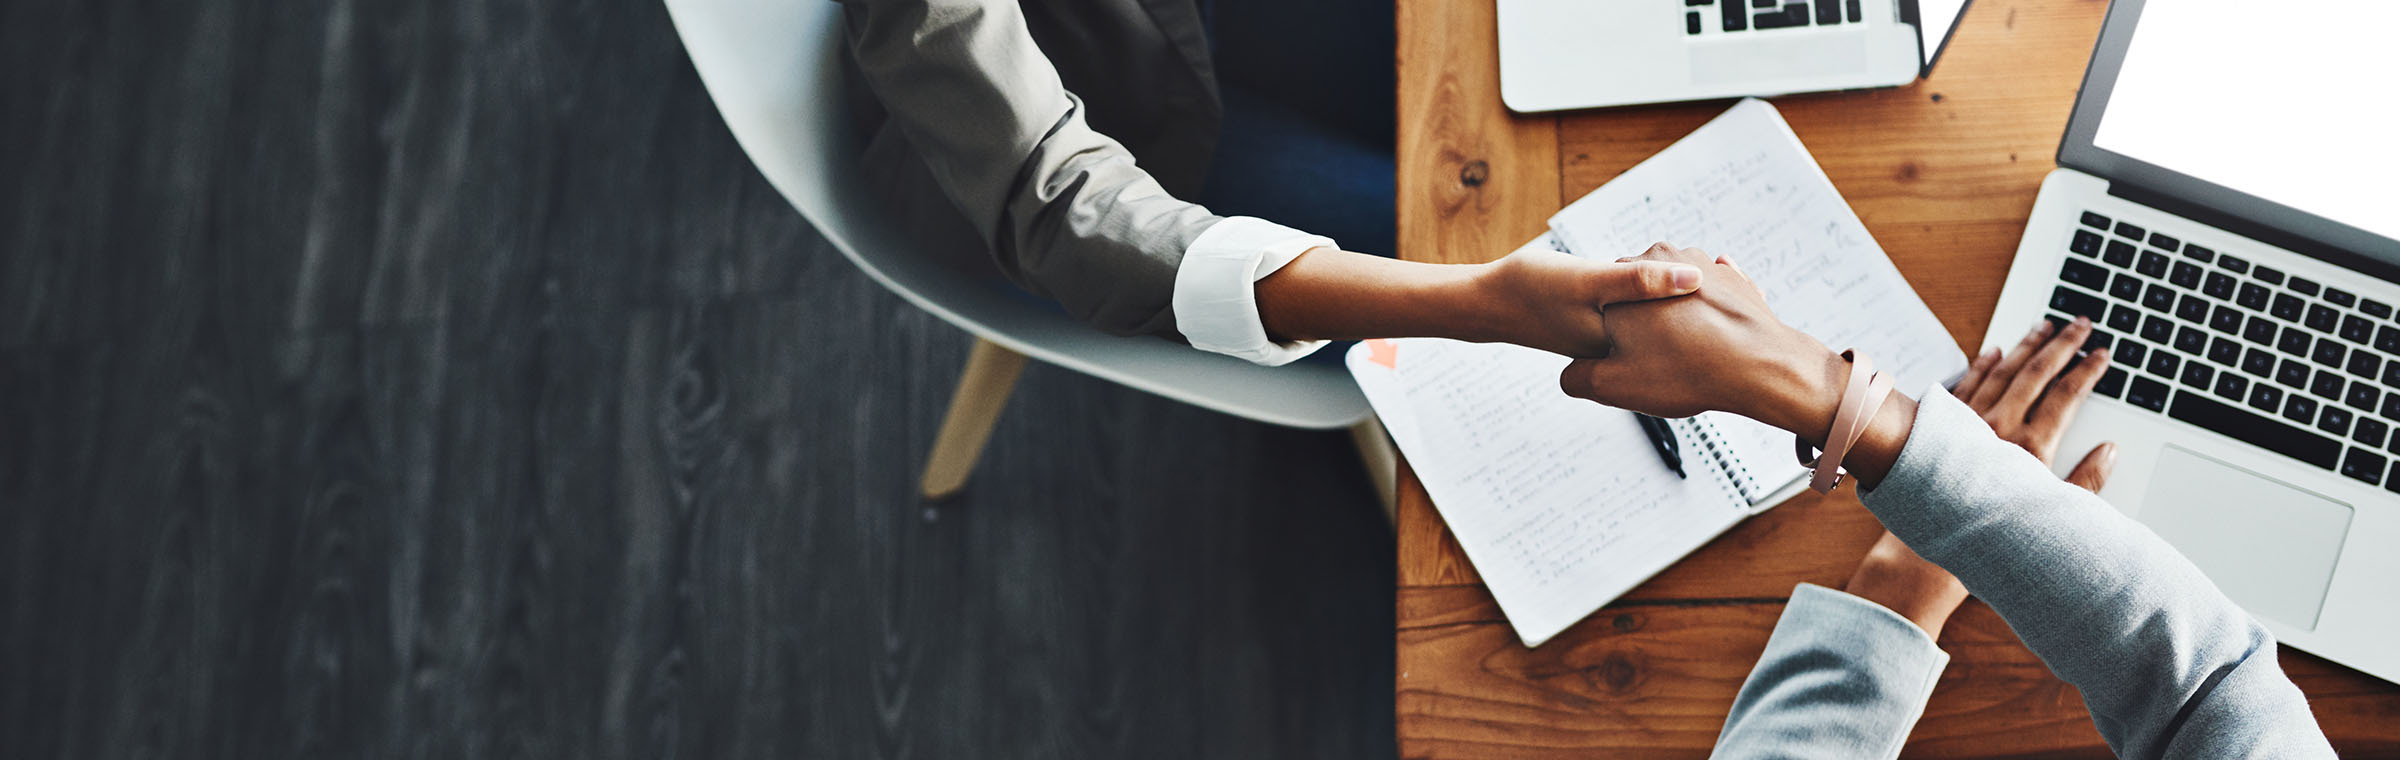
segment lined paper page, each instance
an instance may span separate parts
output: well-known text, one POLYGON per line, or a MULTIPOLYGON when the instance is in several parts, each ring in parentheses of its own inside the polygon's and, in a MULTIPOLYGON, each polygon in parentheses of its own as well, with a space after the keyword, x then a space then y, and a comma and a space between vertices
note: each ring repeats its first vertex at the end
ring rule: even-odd
MULTIPOLYGON (((1776 110, 1763 100, 1742 100, 1719 117, 1559 212, 1550 224, 1567 251, 1604 261, 1638 254, 1660 241, 1730 257, 1759 284, 1779 318, 1834 348, 1856 347, 1870 354, 1879 369, 1894 375, 1896 389, 1915 396, 1933 382, 1952 380, 1966 368, 1967 358, 1894 266, 1776 110)), ((1754 422, 1722 424, 1755 466, 1798 473, 1789 435, 1754 422)), ((1790 479, 1762 472, 1760 482, 1778 485, 1790 479)))
POLYGON ((1746 516, 1749 507, 1695 462, 1686 464, 1692 478, 1679 478, 1666 468, 1630 413, 1565 396, 1557 377, 1569 360, 1555 354, 1503 344, 1473 344, 1437 339, 1403 339, 1353 346, 1348 364, 1453 532, 1527 646, 1537 645, 1669 565, 1746 516))

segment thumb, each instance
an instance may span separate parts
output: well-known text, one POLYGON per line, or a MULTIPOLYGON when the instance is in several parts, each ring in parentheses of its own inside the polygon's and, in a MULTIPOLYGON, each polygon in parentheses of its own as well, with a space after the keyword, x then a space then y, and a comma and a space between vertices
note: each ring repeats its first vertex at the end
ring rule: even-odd
POLYGON ((2107 442, 2093 449, 2071 470, 2065 479, 2070 483, 2095 493, 2102 489, 2115 466, 2119 447, 2113 442, 2107 442))
POLYGON ((1624 363, 1613 359, 1595 359, 1587 358, 1573 361, 1562 372, 1560 378, 1560 389, 1569 396, 1611 405, 1610 394, 1616 389, 1631 387, 1624 380, 1624 363))
POLYGON ((1692 292, 1700 286, 1702 276, 1700 268, 1688 264, 1654 261, 1634 261, 1630 262, 1600 264, 1593 281, 1593 297, 1601 304, 1649 300, 1677 296, 1692 292))

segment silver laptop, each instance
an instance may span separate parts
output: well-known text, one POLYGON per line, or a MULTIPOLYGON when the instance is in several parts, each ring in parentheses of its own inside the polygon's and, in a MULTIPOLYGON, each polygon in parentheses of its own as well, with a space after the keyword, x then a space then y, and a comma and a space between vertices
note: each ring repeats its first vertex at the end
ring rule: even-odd
POLYGON ((1523 112, 1904 85, 1929 72, 1969 0, 1499 0, 1497 6, 1502 100, 1513 110, 1523 112))
POLYGON ((2037 320, 2089 316, 2099 326, 2089 346, 2111 345, 2115 362, 2060 450, 2077 455, 2105 439, 2125 446, 2103 497, 2171 542, 2284 642, 2387 680, 2400 681, 2400 469, 2400 152, 2400 114, 2387 76, 2400 62, 2388 34, 2400 21, 2400 5, 2368 0, 2285 6, 2198 0, 2117 0, 2109 12, 2057 159, 2039 194, 1984 344, 2009 347, 2037 320))

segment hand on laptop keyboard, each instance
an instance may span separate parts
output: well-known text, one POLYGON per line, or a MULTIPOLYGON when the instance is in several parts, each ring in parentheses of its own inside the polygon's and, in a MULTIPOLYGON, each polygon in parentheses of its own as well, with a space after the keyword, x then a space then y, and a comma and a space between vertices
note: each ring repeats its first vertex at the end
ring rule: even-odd
MULTIPOLYGON (((2016 347, 2005 353, 1994 347, 1975 358, 1952 394, 1981 415, 2000 437, 2026 449, 2046 464, 2051 463, 2061 438, 2085 400, 2110 367, 2110 348, 2095 348, 2078 359, 2078 353, 2094 331, 2089 319, 2079 318, 2060 327, 2046 320, 2037 323, 2016 347)), ((2117 446, 2112 442, 2093 448, 2071 472, 2068 481, 2097 493, 2115 464, 2117 446)))
MULTIPOLYGON (((2047 465, 2079 407, 2106 368, 2108 351, 2099 349, 2078 360, 2076 354, 2093 329, 2088 322, 2071 323, 2062 331, 2045 321, 2037 324, 2016 349, 2005 355, 1997 347, 1974 359, 1954 394, 1985 418, 2003 439, 2026 449, 2047 465), (2031 397, 2030 407, 2018 403, 2031 397)), ((1888 530, 1877 540, 1844 589, 1902 615, 1937 639, 1950 616, 1969 594, 1953 575, 1914 553, 1888 530)), ((2117 445, 2110 441, 2092 449, 2067 477, 2068 482, 2095 493, 2102 489, 2116 461, 2117 445)))
POLYGON ((2049 304, 2053 326, 2079 316, 2105 321, 2084 343, 2086 350, 2107 346, 2122 360, 2099 379, 2094 392, 2360 481, 2400 493, 2400 440, 2391 430, 2400 420, 2400 331, 2392 305, 2132 223, 2086 211, 2073 233, 2049 304))

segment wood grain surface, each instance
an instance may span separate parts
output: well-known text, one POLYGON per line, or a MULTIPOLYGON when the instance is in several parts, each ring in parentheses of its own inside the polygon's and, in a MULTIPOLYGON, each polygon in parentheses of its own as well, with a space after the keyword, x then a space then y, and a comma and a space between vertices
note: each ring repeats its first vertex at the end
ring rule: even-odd
POLYGON ((1028 367, 964 496, 931 506, 915 499, 916 478, 968 349, 969 337, 881 289, 843 259, 770 188, 727 133, 657 1, 0 2, 0 751, 5 760, 156 758, 1315 758, 1391 756, 1391 534, 1346 436, 1257 425, 1041 364, 1028 367))
MULTIPOLYGON (((1848 492, 1800 496, 1738 527, 1536 650, 1519 642, 1416 480, 1404 470, 1398 521, 1396 709, 1403 757, 1698 757, 1707 755, 1727 709, 1797 582, 1838 586, 1881 529, 1848 492)), ((1905 88, 1781 97, 1773 101, 1910 282, 1964 348, 1979 342, 2042 177, 2048 172, 2107 4, 2090 0, 1983 0, 1973 6, 1932 78, 1905 88)), ((1498 100, 1493 3, 1401 0, 1399 17, 1399 251, 1405 259, 1456 262, 1495 259, 1541 231, 1548 215, 1721 113, 1727 101, 1524 116, 1508 113, 1498 100)), ((1940 641, 1954 657, 1905 753, 1910 757, 2108 756, 2075 691, 2053 677, 1986 607, 1970 601, 1940 641)), ((2400 688, 2288 648, 2281 655, 2339 749, 2350 755, 2400 755, 2400 688)))

